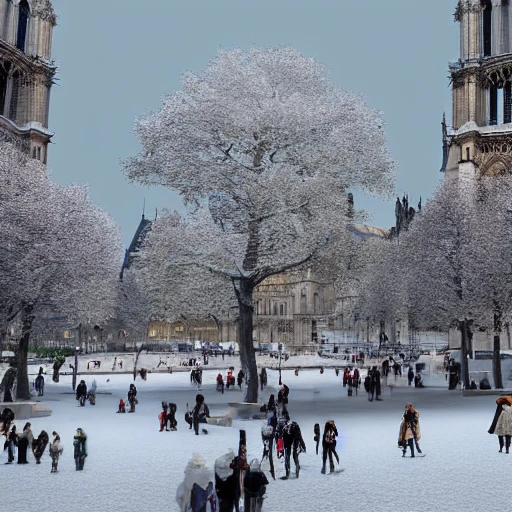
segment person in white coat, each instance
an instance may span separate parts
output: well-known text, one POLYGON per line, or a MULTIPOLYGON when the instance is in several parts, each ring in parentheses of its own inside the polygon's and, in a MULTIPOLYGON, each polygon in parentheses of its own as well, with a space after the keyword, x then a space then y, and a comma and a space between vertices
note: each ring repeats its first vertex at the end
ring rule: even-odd
POLYGON ((504 453, 509 454, 510 449, 512 436, 512 406, 508 404, 501 404, 502 410, 499 416, 494 433, 498 436, 499 444, 499 452, 502 453, 503 451, 503 447, 505 447, 506 452, 504 453))
POLYGON ((63 449, 60 441, 60 437, 57 432, 53 431, 52 434, 54 437, 50 445, 49 452, 52 460, 52 464, 51 473, 57 472, 59 457, 63 453, 63 449))

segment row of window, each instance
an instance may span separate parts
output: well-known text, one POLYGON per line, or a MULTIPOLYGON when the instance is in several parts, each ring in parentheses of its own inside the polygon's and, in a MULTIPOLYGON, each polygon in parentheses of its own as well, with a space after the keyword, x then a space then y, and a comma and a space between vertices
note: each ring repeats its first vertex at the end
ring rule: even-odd
MULTIPOLYGON (((285 302, 278 302, 270 299, 266 300, 261 299, 256 302, 256 314, 259 315, 288 316, 288 304, 285 302)), ((320 302, 320 297, 318 293, 314 293, 313 298, 313 314, 321 313, 320 302)), ((300 314, 308 314, 307 301, 306 293, 302 293, 300 300, 300 314)))

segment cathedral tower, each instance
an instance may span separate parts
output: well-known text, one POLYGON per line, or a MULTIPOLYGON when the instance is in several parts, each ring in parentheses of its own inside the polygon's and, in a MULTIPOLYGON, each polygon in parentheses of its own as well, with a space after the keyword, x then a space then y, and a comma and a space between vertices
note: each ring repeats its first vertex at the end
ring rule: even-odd
POLYGON ((512 1, 506 0, 459 0, 455 12, 455 19, 460 25, 460 56, 458 61, 449 65, 453 101, 452 128, 449 132, 443 120, 444 149, 443 168, 447 180, 462 176, 494 175, 512 171, 512 1))
POLYGON ((52 33, 57 20, 50 0, 0 0, 0 138, 13 142, 33 157, 47 163, 47 147, 53 134, 48 129, 48 121, 50 93, 56 68, 51 59, 52 33))

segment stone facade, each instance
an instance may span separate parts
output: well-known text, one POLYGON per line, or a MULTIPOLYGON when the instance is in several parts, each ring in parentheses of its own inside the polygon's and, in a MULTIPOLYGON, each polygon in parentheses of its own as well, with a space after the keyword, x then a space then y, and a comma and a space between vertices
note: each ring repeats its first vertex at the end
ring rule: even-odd
POLYGON ((484 175, 494 175, 512 171, 512 4, 507 0, 459 0, 454 17, 460 27, 460 59, 449 66, 452 88, 453 111, 452 116, 452 128, 449 130, 443 121, 444 153, 442 170, 447 180, 484 175))
POLYGON ((0 138, 13 142, 35 158, 47 163, 47 148, 53 133, 48 130, 50 91, 57 68, 51 60, 51 53, 53 29, 56 24, 56 16, 50 0, 0 0, 0 138))

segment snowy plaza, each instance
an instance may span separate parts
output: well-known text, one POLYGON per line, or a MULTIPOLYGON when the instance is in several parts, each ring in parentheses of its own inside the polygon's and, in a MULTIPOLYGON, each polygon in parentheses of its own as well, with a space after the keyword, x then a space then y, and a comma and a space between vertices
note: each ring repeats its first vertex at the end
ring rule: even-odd
MULTIPOLYGON (((363 389, 350 398, 332 368, 322 374, 318 371, 284 371, 282 379, 290 388, 289 410, 292 419, 300 425, 308 451, 300 456, 301 472, 298 480, 293 476, 287 481, 269 479, 264 510, 270 512, 295 512, 357 510, 361 512, 400 510, 412 512, 470 510, 475 512, 505 510, 509 500, 503 489, 504 478, 512 464, 511 456, 499 453, 496 436, 487 434, 495 409, 495 396, 462 397, 459 391, 447 391, 441 375, 438 387, 408 388, 403 377, 395 388, 383 387, 383 402, 369 402, 363 389), (333 418, 339 430, 340 474, 321 475, 321 455, 314 454, 313 427, 316 422, 322 424, 333 418), (421 446, 426 458, 402 458, 397 446, 399 424, 405 402, 411 402, 420 412, 422 435, 421 446)), ((183 419, 186 403, 193 404, 197 388, 191 385, 188 371, 170 374, 150 373, 146 382, 137 377, 139 403, 135 414, 116 414, 119 398, 125 398, 132 375, 83 375, 88 385, 96 378, 98 389, 96 406, 79 407, 71 388, 69 376, 62 376, 59 384, 54 384, 48 377, 44 397, 37 398, 54 412, 49 417, 30 420, 35 436, 43 429, 60 433, 64 449, 57 474, 50 474, 51 460, 46 452, 38 466, 31 455, 28 465, 4 465, 6 453, 1 454, 2 496, 13 496, 8 509, 12 512, 55 512, 63 510, 82 512, 133 511, 178 511, 175 492, 183 479, 184 469, 194 452, 202 456, 213 474, 214 460, 231 449, 237 450, 239 428, 247 431, 248 459, 262 458, 261 430, 263 420, 234 420, 232 427, 208 426, 209 435, 195 436, 183 419), (83 472, 75 472, 73 456, 73 434, 78 426, 88 434, 88 455, 83 472), (157 416, 164 400, 178 404, 178 432, 160 432, 157 416)), ((202 391, 213 416, 228 412, 228 402, 242 400, 242 393, 237 388, 220 393, 215 390, 216 370, 204 371, 202 391)), ((277 388, 278 371, 269 371, 269 385, 260 396, 262 402, 277 388)), ((14 422, 21 429, 25 419, 14 422)))

